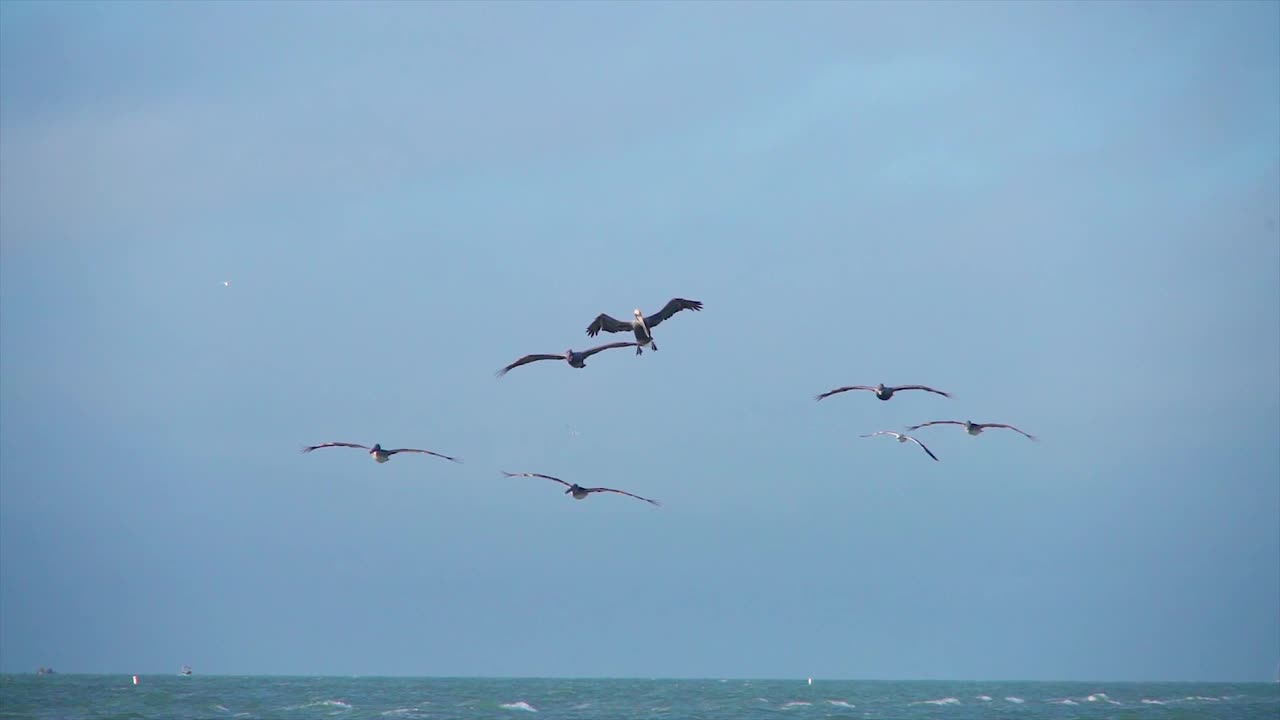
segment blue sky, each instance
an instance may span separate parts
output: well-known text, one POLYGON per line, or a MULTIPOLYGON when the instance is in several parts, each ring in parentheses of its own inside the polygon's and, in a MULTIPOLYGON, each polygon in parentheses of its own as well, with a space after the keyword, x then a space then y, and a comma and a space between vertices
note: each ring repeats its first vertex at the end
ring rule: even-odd
POLYGON ((188 662, 203 673, 1271 681, 1280 659, 1280 3, 183 3, 2 3, 0 9, 0 671, 169 672, 188 662), (608 351, 578 370, 548 362, 492 374, 522 354, 594 346, 583 330, 597 313, 653 312, 674 295, 705 302, 656 329, 659 352, 608 351), (1043 438, 927 427, 918 433, 942 459, 863 433, 934 419, 1010 422, 1043 438), (662 509, 614 495, 573 502, 547 481, 502 478, 500 470, 541 472, 661 499, 662 509), (403 455, 382 466, 355 450, 297 451, 328 440, 430 448, 466 462, 403 455), (932 384, 955 398, 907 392, 884 404, 863 393, 811 400, 837 384, 932 384))

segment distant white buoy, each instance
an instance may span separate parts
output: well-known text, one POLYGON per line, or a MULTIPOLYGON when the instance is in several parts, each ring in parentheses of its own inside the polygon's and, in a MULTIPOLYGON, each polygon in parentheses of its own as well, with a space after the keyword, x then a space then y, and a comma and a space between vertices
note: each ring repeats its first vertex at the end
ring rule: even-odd
POLYGON ((812 677, 808 678, 808 684, 811 685, 812 685, 812 677))
POLYGON ((138 679, 137 675, 133 675, 132 677, 132 681, 134 685, 138 685, 138 679))

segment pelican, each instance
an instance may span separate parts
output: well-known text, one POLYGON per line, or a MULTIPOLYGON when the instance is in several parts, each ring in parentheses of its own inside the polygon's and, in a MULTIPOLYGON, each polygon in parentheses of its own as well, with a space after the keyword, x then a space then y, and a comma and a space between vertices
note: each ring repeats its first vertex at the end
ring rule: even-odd
POLYGON ((917 425, 907 427, 906 430, 913 431, 926 426, 935 425, 951 424, 963 426, 966 432, 972 436, 976 436, 982 433, 986 428, 1007 428, 1015 431, 1034 441, 1039 439, 1011 425, 998 423, 977 423, 967 421, 932 421, 917 425))
POLYGON ((859 436, 864 438, 882 435, 888 435, 896 438, 899 443, 909 442, 913 442, 923 449, 928 455, 936 461, 939 460, 924 444, 917 439, 908 435, 891 431, 878 431, 873 433, 859 436))
POLYGON ((937 394, 950 398, 951 394, 921 385, 886 386, 882 383, 873 387, 860 385, 839 387, 816 396, 814 400, 819 401, 831 395, 853 390, 872 391, 879 400, 884 401, 891 399, 896 392, 907 390, 921 390, 937 394))
POLYGON ((462 462, 458 459, 427 450, 407 448, 393 449, 384 449, 377 443, 371 448, 363 445, 341 442, 330 442, 306 447, 301 452, 308 453, 317 449, 329 447, 347 447, 365 449, 372 458, 379 463, 386 463, 392 455, 404 452, 426 454, 431 455, 455 462, 462 462))
POLYGON ((593 337, 603 330, 610 333, 632 331, 636 340, 636 354, 641 355, 645 346, 654 351, 658 350, 651 334, 652 329, 679 311, 687 309, 697 311, 702 310, 702 302, 677 298, 673 298, 658 313, 645 317, 638 308, 633 311, 634 320, 627 322, 617 320, 606 314, 600 314, 587 328, 587 334, 593 337))
POLYGON ((514 368, 529 363, 542 360, 564 360, 572 367, 581 369, 585 367, 585 360, 595 354, 608 349, 638 346, 637 342, 616 342, 603 345, 580 352, 568 349, 562 354, 531 354, 522 357, 498 371, 497 375, 502 376, 514 368))
POLYGON ((535 473, 510 473, 502 470, 504 477, 531 477, 551 480, 567 487, 564 494, 570 494, 577 500, 585 499, 590 493, 605 492, 617 493, 641 500, 660 507, 660 502, 619 490, 607 488, 587 488, 579 486, 575 483, 571 484, 552 476, 535 473))

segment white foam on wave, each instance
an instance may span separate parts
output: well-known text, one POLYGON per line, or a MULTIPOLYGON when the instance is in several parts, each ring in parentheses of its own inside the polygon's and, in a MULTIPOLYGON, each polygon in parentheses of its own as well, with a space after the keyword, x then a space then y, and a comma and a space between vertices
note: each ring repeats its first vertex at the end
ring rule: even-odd
POLYGON ((1165 705, 1168 704, 1164 701, 1152 699, 1147 699, 1145 698, 1141 700, 1141 704, 1158 705, 1165 705))
POLYGON ((782 705, 782 709, 787 709, 795 707, 809 706, 813 703, 806 701, 790 701, 782 705))
POLYGON ((975 698, 981 701, 988 702, 992 701, 992 697, 987 695, 980 695, 975 698))
POLYGON ((505 703, 500 705, 501 708, 512 710, 521 710, 529 712, 538 712, 536 708, 524 701, 520 701, 512 703, 505 703))
POLYGON ((828 703, 834 706, 838 707, 851 708, 855 708, 856 706, 852 704, 842 700, 828 700, 828 703))
POLYGON ((343 711, 348 711, 352 709, 352 705, 341 700, 329 700, 316 701, 303 705, 287 707, 286 710, 294 710, 318 707, 336 707, 343 711))
POLYGON ((1013 696, 1008 696, 1003 699, 1009 702, 1017 704, 1021 704, 1025 702, 1022 698, 1017 697, 1013 696))
POLYGON ((1073 705, 1078 705, 1077 702, 1069 698, 1064 699, 1048 701, 1050 704, 1073 705))
POLYGON ((1186 701, 1197 701, 1214 702, 1218 702, 1220 699, 1216 697, 1198 696, 1189 696, 1183 699, 1186 701))
POLYGON ((960 701, 957 698, 951 697, 946 698, 914 702, 913 705, 924 704, 928 704, 941 706, 946 705, 959 705, 960 701))
POLYGON ((388 717, 410 717, 412 713, 412 717, 421 717, 417 714, 424 712, 421 708, 415 707, 409 708, 402 708, 385 711, 381 713, 381 716, 388 717))

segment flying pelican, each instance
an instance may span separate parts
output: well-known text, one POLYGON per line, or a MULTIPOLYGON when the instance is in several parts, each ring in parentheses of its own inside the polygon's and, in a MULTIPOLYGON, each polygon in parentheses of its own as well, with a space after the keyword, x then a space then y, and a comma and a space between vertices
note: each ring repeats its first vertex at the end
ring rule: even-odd
POLYGON ((886 386, 882 383, 873 387, 860 385, 839 387, 816 396, 814 400, 819 401, 831 395, 853 390, 872 391, 879 400, 884 401, 891 399, 896 392, 907 390, 921 390, 941 395, 948 398, 952 396, 948 393, 921 385, 886 386))
POLYGON ((616 342, 603 345, 580 352, 568 349, 562 354, 532 354, 524 356, 498 371, 497 375, 502 376, 514 368, 529 363, 542 360, 564 360, 573 368, 584 368, 586 359, 599 352, 609 349, 633 346, 638 346, 637 342, 616 342))
POLYGON ((403 452, 427 454, 455 462, 462 462, 458 459, 427 450, 407 448, 393 449, 384 449, 377 443, 371 448, 363 445, 341 442, 330 442, 306 447, 301 452, 308 453, 317 449, 329 447, 347 447, 365 449, 374 460, 379 463, 386 463, 392 455, 403 452))
POLYGON ((577 500, 585 499, 590 493, 603 492, 617 493, 645 501, 656 506, 661 506, 660 502, 641 497, 624 491, 607 488, 586 488, 575 484, 571 484, 552 476, 535 473, 510 473, 502 470, 505 477, 533 477, 551 480, 567 487, 565 494, 571 494, 577 500))
POLYGON ((646 346, 654 351, 658 350, 651 334, 652 329, 679 311, 687 309, 697 311, 702 310, 702 302, 677 298, 673 298, 658 313, 645 317, 638 308, 633 311, 634 320, 626 322, 617 320, 606 314, 600 314, 587 328, 587 334, 593 337, 603 330, 610 333, 632 331, 636 340, 636 355, 642 354, 642 348, 646 346))
POLYGON ((936 461, 939 460, 924 444, 917 439, 908 435, 891 431, 879 431, 865 435, 860 435, 860 437, 871 437, 879 435, 888 435, 896 438, 899 443, 903 443, 908 441, 913 442, 919 446, 932 458, 936 461))
POLYGON ((998 423, 976 423, 967 421, 932 421, 917 425, 906 427, 909 432, 926 426, 935 425, 951 424, 963 426, 966 432, 972 436, 976 436, 982 433, 984 429, 991 428, 1007 428, 1015 431, 1034 441, 1039 439, 1011 425, 998 423))

